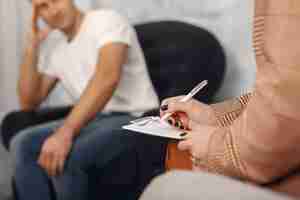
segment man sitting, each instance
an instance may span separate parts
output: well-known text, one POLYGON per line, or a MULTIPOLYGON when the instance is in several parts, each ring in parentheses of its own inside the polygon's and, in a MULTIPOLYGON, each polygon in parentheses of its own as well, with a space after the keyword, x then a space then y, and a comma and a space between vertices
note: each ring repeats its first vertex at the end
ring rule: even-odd
POLYGON ((18 133, 13 139, 10 146, 13 153, 16 165, 14 177, 16 182, 16 189, 19 199, 50 199, 50 187, 49 180, 52 179, 59 199, 85 199, 87 190, 87 171, 94 166, 94 161, 99 159, 104 163, 131 145, 134 141, 120 133, 111 131, 119 128, 135 116, 139 116, 146 111, 158 107, 158 100, 148 74, 143 54, 135 32, 125 18, 110 10, 98 10, 85 13, 78 9, 72 0, 32 0, 32 24, 20 70, 18 93, 22 110, 28 111, 37 109, 46 98, 57 82, 61 82, 63 86, 73 99, 74 107, 65 119, 50 122, 28 128, 18 133), (51 48, 44 48, 43 43, 53 38, 57 39, 51 48), (49 26, 42 30, 38 26, 37 22, 40 17, 49 26))

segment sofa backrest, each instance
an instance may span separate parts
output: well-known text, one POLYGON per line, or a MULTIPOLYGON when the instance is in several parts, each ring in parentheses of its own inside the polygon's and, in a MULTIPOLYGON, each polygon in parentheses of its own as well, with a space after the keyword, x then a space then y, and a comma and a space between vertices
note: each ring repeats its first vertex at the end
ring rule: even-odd
POLYGON ((150 76, 160 100, 168 97, 186 94, 198 83, 203 80, 208 80, 209 84, 200 92, 195 97, 203 102, 209 103, 221 85, 224 76, 225 68, 225 57, 223 49, 217 39, 205 29, 181 22, 175 21, 161 21, 159 22, 155 22, 147 23, 135 26, 140 43, 144 52, 150 76))

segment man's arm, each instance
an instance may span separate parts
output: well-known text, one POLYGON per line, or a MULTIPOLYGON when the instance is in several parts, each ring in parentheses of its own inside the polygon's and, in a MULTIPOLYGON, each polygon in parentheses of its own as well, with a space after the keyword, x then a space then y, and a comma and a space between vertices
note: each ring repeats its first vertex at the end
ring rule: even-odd
POLYGON ((31 29, 28 35, 27 45, 25 49, 24 57, 20 67, 20 72, 18 84, 18 93, 20 104, 22 110, 32 110, 39 106, 43 100, 47 97, 49 93, 54 87, 58 79, 39 73, 37 65, 38 65, 39 51, 41 43, 46 39, 51 31, 52 30, 48 27, 42 30, 37 26, 38 14, 37 8, 33 5, 33 9, 31 23, 31 29))
POLYGON ((128 46, 122 43, 111 43, 102 47, 99 54, 99 58, 94 75, 89 82, 87 87, 80 98, 79 102, 74 107, 70 114, 66 118, 63 125, 58 129, 44 143, 38 160, 38 164, 43 167, 50 176, 55 176, 63 172, 64 164, 72 146, 74 138, 79 134, 81 128, 86 125, 88 121, 92 119, 106 104, 112 96, 119 82, 123 65, 127 60, 128 46))
POLYGON ((73 109, 69 115, 66 119, 63 126, 65 127, 76 135, 83 126, 91 119, 96 115, 96 113, 102 110, 112 96, 120 80, 122 68, 122 65, 127 61, 128 47, 127 45, 120 43, 112 43, 108 44, 101 48, 99 55, 99 60, 97 64, 95 73, 89 83, 78 103, 73 109))
POLYGON ((55 85, 57 81, 57 79, 38 72, 37 64, 38 60, 38 48, 29 45, 25 50, 25 54, 22 63, 20 67, 20 72, 18 84, 18 94, 19 98, 20 106, 22 110, 32 110, 39 106, 44 100, 48 95, 55 85))

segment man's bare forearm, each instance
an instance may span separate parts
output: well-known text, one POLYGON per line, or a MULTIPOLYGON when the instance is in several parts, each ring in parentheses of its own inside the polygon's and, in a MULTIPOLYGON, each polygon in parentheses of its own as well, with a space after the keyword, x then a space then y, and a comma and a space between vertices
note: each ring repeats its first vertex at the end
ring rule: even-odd
POLYGON ((21 108, 26 109, 31 109, 37 104, 37 100, 39 97, 38 93, 40 85, 41 79, 41 75, 38 71, 37 67, 38 57, 38 49, 33 47, 29 45, 25 50, 23 59, 22 63, 20 67, 20 71, 18 85, 18 93, 21 106, 21 108))
POLYGON ((65 121, 63 127, 69 130, 73 133, 72 137, 76 137, 79 133, 80 129, 100 111, 102 110, 112 96, 114 91, 116 88, 118 83, 119 77, 115 77, 111 75, 101 75, 96 73, 94 77, 90 81, 88 86, 81 97, 79 101, 75 106, 65 121))
POLYGON ((88 121, 95 117, 96 113, 102 110, 112 96, 121 78, 122 66, 126 62, 128 53, 128 46, 123 44, 115 43, 113 44, 109 44, 103 47, 102 48, 99 54, 99 58, 100 58, 96 67, 95 73, 89 82, 78 103, 73 109, 70 114, 66 119, 62 127, 67 132, 71 133, 72 137, 78 135, 81 128, 86 125, 88 121))

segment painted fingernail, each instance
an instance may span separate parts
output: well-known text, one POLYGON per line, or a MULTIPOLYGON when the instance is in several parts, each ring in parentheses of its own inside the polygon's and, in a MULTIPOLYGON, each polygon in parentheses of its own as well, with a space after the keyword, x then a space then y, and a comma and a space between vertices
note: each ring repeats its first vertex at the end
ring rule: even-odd
POLYGON ((162 105, 161 108, 162 111, 164 111, 168 110, 168 105, 166 104, 167 105, 162 105))
POLYGON ((179 121, 178 121, 174 124, 176 125, 174 126, 179 128, 181 125, 179 121))
POLYGON ((184 129, 186 128, 182 125, 181 124, 180 129, 184 129))
POLYGON ((171 125, 173 125, 173 121, 170 119, 169 118, 168 123, 171 125))
POLYGON ((187 133, 185 132, 183 133, 182 134, 181 132, 180 137, 183 137, 187 135, 187 133))

